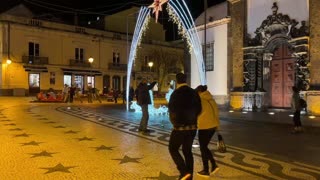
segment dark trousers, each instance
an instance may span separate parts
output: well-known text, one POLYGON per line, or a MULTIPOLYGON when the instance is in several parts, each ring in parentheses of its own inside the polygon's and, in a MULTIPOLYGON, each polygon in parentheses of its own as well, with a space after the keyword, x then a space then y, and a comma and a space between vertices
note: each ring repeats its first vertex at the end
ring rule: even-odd
POLYGON ((185 174, 189 173, 193 174, 194 161, 192 151, 192 145, 196 134, 196 130, 173 130, 170 136, 169 145, 169 151, 172 158, 177 167, 178 171, 179 171, 181 176, 185 175, 185 174), (182 145, 182 150, 184 158, 183 160, 183 158, 179 151, 179 149, 182 145))
POLYGON ((140 123, 139 130, 143 130, 141 131, 147 130, 148 123, 149 117, 148 108, 148 104, 142 104, 144 105, 140 105, 142 110, 142 117, 140 123))
POLYGON ((73 99, 74 95, 72 94, 70 94, 70 102, 73 103, 73 99))
POLYGON ((216 165, 216 163, 211 152, 208 147, 208 145, 215 132, 215 129, 207 129, 203 130, 199 130, 198 132, 198 135, 200 147, 201 154, 203 165, 203 170, 209 172, 209 166, 208 162, 210 161, 212 165, 212 167, 215 167, 216 165))
POLYGON ((294 113, 293 122, 294 120, 294 125, 297 127, 301 127, 302 125, 301 126, 300 114, 300 110, 296 110, 294 113))

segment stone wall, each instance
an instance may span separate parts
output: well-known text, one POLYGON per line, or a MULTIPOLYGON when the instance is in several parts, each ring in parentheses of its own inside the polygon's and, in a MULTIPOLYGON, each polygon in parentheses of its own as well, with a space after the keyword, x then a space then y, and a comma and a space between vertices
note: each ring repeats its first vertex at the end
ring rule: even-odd
POLYGON ((319 72, 320 66, 320 16, 320 10, 319 12, 320 6, 320 1, 318 0, 309 0, 310 4, 310 55, 310 61, 311 65, 310 69, 311 73, 311 89, 315 89, 320 90, 320 70, 319 72))
POLYGON ((231 24, 230 22, 231 30, 230 36, 229 38, 231 39, 230 44, 231 51, 229 52, 230 54, 232 65, 232 88, 236 91, 242 91, 243 81, 243 41, 243 37, 245 29, 244 30, 245 14, 245 1, 243 0, 229 0, 229 11, 231 18, 231 24))

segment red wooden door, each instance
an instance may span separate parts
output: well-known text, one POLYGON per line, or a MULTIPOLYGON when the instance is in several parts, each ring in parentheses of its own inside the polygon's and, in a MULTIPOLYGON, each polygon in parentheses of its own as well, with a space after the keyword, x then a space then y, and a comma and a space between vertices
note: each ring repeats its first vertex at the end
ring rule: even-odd
POLYGON ((292 87, 294 84, 294 59, 291 58, 287 47, 286 46, 282 46, 275 51, 273 61, 272 59, 271 68, 271 101, 271 105, 272 107, 283 108, 288 108, 290 107, 292 92, 292 87))

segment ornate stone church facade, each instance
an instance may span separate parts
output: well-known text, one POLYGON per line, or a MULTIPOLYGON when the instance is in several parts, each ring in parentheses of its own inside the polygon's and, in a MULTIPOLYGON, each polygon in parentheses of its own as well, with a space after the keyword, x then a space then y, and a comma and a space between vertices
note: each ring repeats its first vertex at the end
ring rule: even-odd
POLYGON ((265 110, 271 108, 290 108, 292 92, 292 86, 297 86, 300 90, 301 97, 307 100, 308 106, 308 112, 312 114, 320 114, 320 10, 320 0, 281 0, 277 1, 271 0, 228 0, 229 14, 231 18, 229 25, 229 43, 228 60, 231 70, 229 74, 231 78, 229 83, 230 91, 230 107, 234 109, 253 110, 265 110))

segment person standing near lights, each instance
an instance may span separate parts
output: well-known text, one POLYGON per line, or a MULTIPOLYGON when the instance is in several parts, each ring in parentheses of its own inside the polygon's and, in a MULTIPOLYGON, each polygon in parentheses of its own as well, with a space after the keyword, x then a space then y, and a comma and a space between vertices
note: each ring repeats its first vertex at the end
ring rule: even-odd
POLYGON ((142 112, 142 117, 140 122, 139 131, 142 132, 147 133, 151 131, 147 129, 148 123, 149 118, 148 105, 151 104, 151 100, 150 96, 149 91, 150 90, 155 86, 156 82, 152 82, 152 83, 148 85, 147 82, 147 81, 144 77, 136 89, 136 96, 138 105, 141 106, 142 112))
POLYGON ((292 95, 291 106, 294 112, 294 116, 293 118, 294 124, 294 128, 292 132, 293 133, 299 133, 303 131, 302 129, 301 118, 300 120, 301 110, 300 100, 299 89, 295 86, 293 86, 292 89, 293 93, 292 95))
POLYGON ((68 102, 69 94, 69 88, 67 84, 64 85, 63 94, 63 102, 68 102))

